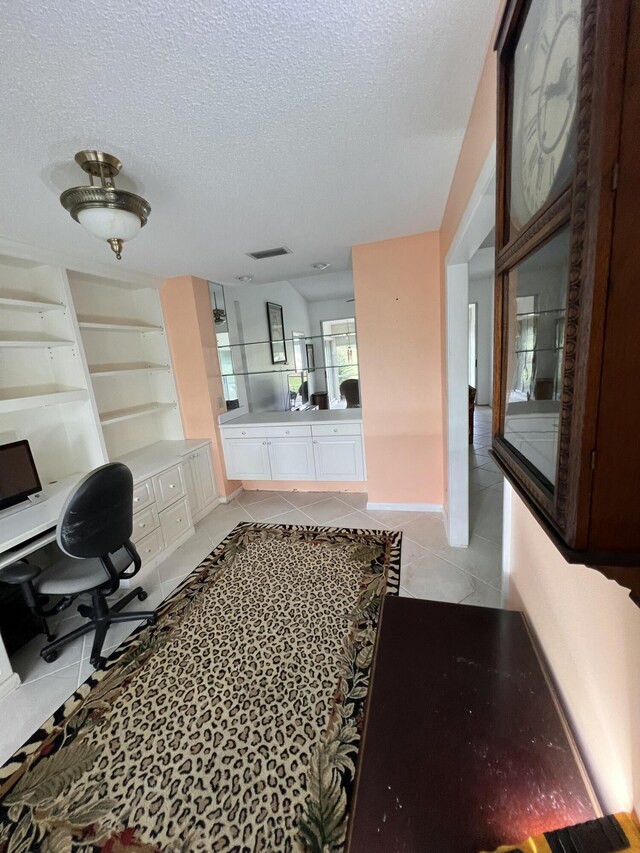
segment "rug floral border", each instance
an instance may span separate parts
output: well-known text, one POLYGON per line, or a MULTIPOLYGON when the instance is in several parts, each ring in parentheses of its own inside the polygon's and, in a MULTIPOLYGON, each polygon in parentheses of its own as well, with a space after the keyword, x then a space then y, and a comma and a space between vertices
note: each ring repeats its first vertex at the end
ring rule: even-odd
MULTIPOLYGON (((110 654, 103 668, 96 671, 79 687, 0 769, 0 838, 11 824, 14 837, 26 819, 23 807, 12 801, 12 793, 26 772, 42 776, 42 763, 54 761, 61 750, 75 749, 77 736, 113 701, 150 657, 169 640, 212 577, 231 564, 248 544, 275 534, 296 538, 316 544, 353 545, 352 558, 363 565, 360 593, 351 618, 350 632, 345 638, 339 662, 338 677, 328 724, 312 754, 308 770, 308 800, 294 848, 301 853, 329 853, 343 849, 359 744, 361 735, 380 610, 385 594, 398 595, 400 581, 401 533, 396 531, 241 522, 184 580, 156 610, 158 616, 155 626, 142 624, 110 654)), ((118 850, 148 850, 130 832, 131 838, 117 838, 118 850)), ((31 849, 13 846, 17 839, 13 837, 8 849, 31 849)))

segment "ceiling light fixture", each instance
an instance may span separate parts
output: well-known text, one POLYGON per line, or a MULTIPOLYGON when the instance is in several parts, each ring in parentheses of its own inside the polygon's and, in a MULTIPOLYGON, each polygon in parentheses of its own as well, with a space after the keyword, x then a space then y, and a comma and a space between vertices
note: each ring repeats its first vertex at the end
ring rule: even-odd
POLYGON ((239 276, 235 279, 241 282, 249 282, 253 280, 253 277, 249 275, 242 275, 244 276, 239 276))
POLYGON ((107 241, 120 261, 124 242, 132 240, 146 223, 151 210, 150 206, 146 200, 133 193, 115 188, 114 179, 120 172, 123 164, 115 157, 107 153, 93 150, 82 150, 75 155, 75 161, 90 177, 91 185, 71 188, 61 194, 60 202, 76 221, 97 238, 107 241), (94 178, 100 178, 100 186, 94 185, 94 178))
POLYGON ((315 263, 311 265, 312 268, 316 270, 321 271, 326 269, 331 266, 331 264, 326 262, 318 262, 320 263, 315 263))

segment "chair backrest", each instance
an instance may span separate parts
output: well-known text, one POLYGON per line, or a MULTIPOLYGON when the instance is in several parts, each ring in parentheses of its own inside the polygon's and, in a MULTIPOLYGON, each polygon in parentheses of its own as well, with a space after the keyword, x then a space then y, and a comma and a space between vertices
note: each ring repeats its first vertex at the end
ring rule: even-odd
POLYGON ((308 381, 306 380, 301 383, 298 393, 300 394, 303 403, 308 403, 309 399, 308 385, 308 381))
POLYGON ((133 528, 133 477, 128 467, 121 463, 109 463, 94 470, 81 480, 69 495, 62 509, 56 532, 57 544, 64 553, 77 559, 102 557, 114 553, 129 541, 133 528))
POLYGON ((360 397, 359 380, 355 379, 345 379, 340 385, 340 393, 347 403, 347 408, 352 408, 360 406, 360 397))

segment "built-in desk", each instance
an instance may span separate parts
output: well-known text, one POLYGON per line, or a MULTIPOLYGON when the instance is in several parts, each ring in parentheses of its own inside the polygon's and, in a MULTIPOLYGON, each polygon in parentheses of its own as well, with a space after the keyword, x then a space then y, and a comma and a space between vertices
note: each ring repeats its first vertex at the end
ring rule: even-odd
POLYGON ((499 844, 518 844, 528 836, 602 816, 599 806, 555 694, 536 652, 522 613, 388 596, 383 605, 356 777, 355 800, 351 808, 348 853, 427 853, 476 853, 495 849, 499 844))
MULTIPOLYGON (((161 441, 127 454, 119 459, 131 469, 134 481, 134 510, 132 539, 143 561, 142 571, 135 582, 144 581, 144 576, 194 534, 194 523, 219 503, 212 464, 210 440, 206 439, 161 441)), ((14 561, 35 552, 55 539, 55 528, 67 496, 84 474, 80 472, 44 487, 42 501, 0 514, 0 581, 3 561, 14 561)), ((0 638, 0 698, 20 683, 13 672, 3 643, 0 638)))

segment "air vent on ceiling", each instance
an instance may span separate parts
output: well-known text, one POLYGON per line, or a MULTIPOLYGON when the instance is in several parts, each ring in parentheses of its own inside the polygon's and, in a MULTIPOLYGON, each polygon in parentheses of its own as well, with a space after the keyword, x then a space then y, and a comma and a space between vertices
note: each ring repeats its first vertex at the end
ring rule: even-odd
POLYGON ((287 247, 283 246, 265 250, 248 253, 248 256, 258 260, 280 256, 292 253, 287 247))

